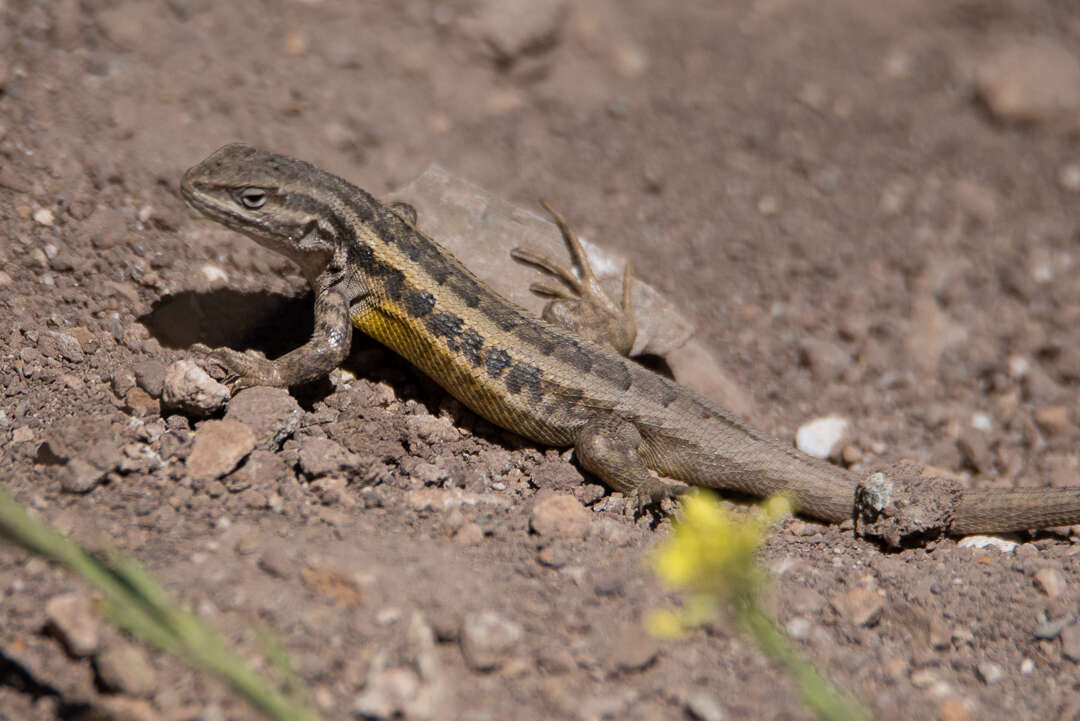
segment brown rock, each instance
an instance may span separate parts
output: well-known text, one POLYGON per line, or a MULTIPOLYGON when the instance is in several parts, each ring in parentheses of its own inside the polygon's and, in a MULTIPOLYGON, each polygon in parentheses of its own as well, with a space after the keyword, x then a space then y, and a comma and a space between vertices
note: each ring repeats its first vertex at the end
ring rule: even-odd
POLYGON ((827 382, 839 379, 852 364, 851 355, 834 343, 813 337, 806 337, 801 343, 799 348, 800 362, 811 370, 817 380, 827 382))
POLYGON ((654 662, 659 652, 659 646, 657 640, 647 633, 637 625, 630 625, 616 634, 609 650, 609 658, 611 663, 618 671, 626 673, 644 670, 654 662))
POLYGON ((986 472, 990 470, 993 461, 989 443, 985 432, 970 427, 964 429, 957 439, 956 444, 963 464, 978 472, 986 472))
POLYGON ((314 478, 339 472, 350 468, 354 468, 360 464, 360 458, 355 454, 350 452, 336 442, 325 438, 306 437, 302 439, 299 454, 299 463, 301 471, 310 478, 314 478))
POLYGON ((1067 48, 1048 38, 1034 38, 1015 42, 1002 48, 985 59, 976 72, 976 91, 990 110, 998 119, 1008 122, 1029 122, 1062 124, 1075 129, 1080 108, 1080 62, 1067 48))
POLYGON ((272 577, 285 579, 293 577, 296 573, 297 565, 295 561, 291 558, 283 547, 276 545, 266 551, 258 561, 259 568, 272 577))
POLYGON ((966 699, 957 697, 953 698, 946 698, 940 705, 938 709, 938 718, 942 721, 969 721, 972 717, 972 703, 966 699))
POLYGON ((454 535, 452 540, 459 545, 468 546, 477 545, 483 541, 484 536, 484 532, 481 526, 473 522, 467 522, 461 526, 454 535))
POLYGON ((1037 587, 1050 598, 1058 598, 1066 591, 1067 583, 1062 573, 1058 569, 1052 568, 1043 568, 1036 571, 1034 578, 1037 587))
POLYGON ((145 28, 157 25, 158 10, 144 3, 128 2, 97 13, 98 25, 105 36, 112 44, 121 50, 128 51, 143 47, 145 38, 145 28))
POLYGON ((992 222, 998 215, 999 200, 994 189, 986 185, 967 179, 961 179, 954 183, 952 191, 953 198, 957 205, 969 215, 985 224, 992 222))
POLYGON ((100 346, 100 341, 96 335, 85 326, 77 326, 66 330, 69 335, 77 340, 84 354, 91 354, 97 351, 100 346))
POLYGON ((553 47, 557 43, 566 12, 566 0, 525 0, 501 1, 489 0, 481 4, 473 29, 475 33, 493 53, 500 65, 509 65, 522 54, 535 54, 541 49, 553 47))
POLYGON ((1069 424, 1069 415, 1068 408, 1063 405, 1054 405, 1050 406, 1044 406, 1036 409, 1033 414, 1034 421, 1042 432, 1048 436, 1055 436, 1063 434, 1068 428, 1069 424))
POLYGON ((254 449, 255 437, 251 429, 245 425, 234 421, 224 421, 210 420, 201 425, 195 435, 193 448, 186 462, 188 472, 195 479, 207 480, 220 478, 231 471, 254 449))
POLYGON ((262 491, 269 491, 275 489, 278 483, 293 475, 293 471, 279 455, 266 450, 256 449, 249 456, 245 463, 235 471, 223 479, 226 488, 234 494, 252 488, 262 491))
POLYGON ((875 624, 880 618, 885 606, 885 602, 881 595, 875 591, 864 587, 857 587, 847 592, 835 597, 831 601, 833 608, 845 619, 857 626, 870 626, 875 624))
POLYGON ((124 406, 129 412, 138 417, 144 417, 160 414, 160 402, 141 388, 134 386, 127 391, 124 396, 124 406))
POLYGON ((275 450, 296 431, 302 417, 302 410, 297 402, 286 389, 260 386, 241 390, 228 404, 224 419, 241 422, 250 427, 255 434, 257 448, 275 450))
POLYGON ((59 359, 65 359, 72 362, 82 362, 85 358, 80 343, 75 338, 68 334, 54 331, 46 331, 39 336, 38 348, 42 354, 50 358, 59 359))
POLYGON ((81 494, 90 492, 99 484, 107 473, 81 458, 73 458, 63 468, 60 475, 61 488, 64 492, 81 494))
POLYGON ((99 680, 105 688, 134 697, 150 697, 157 688, 157 679, 155 671, 147 655, 138 647, 125 642, 117 642, 112 644, 101 653, 97 654, 94 660, 94 666, 99 680))
POLYGON ((410 430, 427 443, 447 442, 457 440, 460 435, 450 419, 428 415, 415 415, 406 417, 406 422, 410 430))
POLYGON ((48 626, 72 655, 79 657, 89 656, 95 653, 99 647, 102 623, 95 611, 93 599, 87 594, 81 593, 68 593, 50 598, 46 603, 45 610, 48 626))
POLYGON ((1072 624, 1063 629, 1061 633, 1062 653, 1073 662, 1080 663, 1080 625, 1072 624))
POLYGON ((166 367, 164 363, 156 359, 148 359, 135 364, 133 370, 138 386, 148 393, 152 397, 158 398, 162 396, 166 372, 166 367))
POLYGON ((534 504, 530 519, 530 524, 533 531, 541 536, 569 540, 583 539, 590 525, 591 515, 573 495, 567 494, 550 495, 534 504))
POLYGON ((492 671, 503 665, 524 637, 524 632, 520 626, 495 612, 487 611, 466 616, 460 632, 460 645, 467 665, 474 671, 492 671))

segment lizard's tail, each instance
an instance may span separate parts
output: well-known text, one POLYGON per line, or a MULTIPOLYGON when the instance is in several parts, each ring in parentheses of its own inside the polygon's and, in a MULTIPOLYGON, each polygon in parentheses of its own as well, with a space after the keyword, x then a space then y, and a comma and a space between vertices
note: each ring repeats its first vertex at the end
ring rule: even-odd
POLYGON ((1080 488, 1074 487, 1059 488, 1043 488, 966 490, 955 509, 949 532, 958 535, 1013 531, 1080 524, 1080 488))

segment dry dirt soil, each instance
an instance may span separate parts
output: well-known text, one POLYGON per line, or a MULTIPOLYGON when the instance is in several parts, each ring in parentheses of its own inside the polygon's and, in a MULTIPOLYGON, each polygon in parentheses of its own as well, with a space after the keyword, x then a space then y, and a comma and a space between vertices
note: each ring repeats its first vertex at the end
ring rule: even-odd
MULTIPOLYGON (((668 522, 640 519, 561 454, 487 425, 389 352, 359 337, 346 372, 288 394, 260 388, 229 401, 225 426, 161 408, 164 369, 198 342, 260 348, 272 357, 302 342, 310 328, 310 296, 289 263, 187 210, 177 191, 182 172, 228 141, 243 141, 310 160, 380 195, 406 184, 432 162, 526 207, 547 196, 590 238, 628 254, 639 274, 684 308, 702 340, 754 399, 751 421, 784 440, 816 416, 845 415, 853 428, 837 461, 866 467, 910 458, 977 486, 1078 485, 1080 366, 1080 146, 1080 12, 1073 0, 849 0, 486 2, 284 0, 0 0, 0 474, 11 492, 39 517, 91 546, 112 545, 141 560, 178 599, 222 628, 247 657, 257 655, 256 626, 274 628, 326 718, 493 719, 809 719, 793 683, 723 619, 681 641, 657 642, 640 629, 648 610, 675 604, 642 560, 668 534, 668 522), (192 455, 199 432, 220 444, 237 439, 243 456, 210 468, 192 455)), ((883 719, 1080 719, 1080 573, 1071 529, 1016 538, 1012 550, 966 548, 953 539, 889 554, 850 533, 794 518, 777 530, 762 559, 773 575, 769 604, 800 650, 883 719)), ((92 615, 90 590, 63 571, 8 547, 0 548, 0 719, 78 718, 88 710, 119 719, 252 719, 253 714, 220 684, 126 638, 92 615)))

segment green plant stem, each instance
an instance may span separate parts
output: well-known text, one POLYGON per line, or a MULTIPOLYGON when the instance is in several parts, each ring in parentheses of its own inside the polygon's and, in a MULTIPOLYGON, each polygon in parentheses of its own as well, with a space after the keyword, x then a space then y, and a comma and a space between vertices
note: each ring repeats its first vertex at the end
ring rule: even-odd
POLYGON ((69 568, 102 593, 108 615, 122 627, 169 652, 184 656, 194 665, 203 667, 227 681, 246 700, 266 715, 279 721, 320 721, 320 717, 308 709, 295 704, 268 684, 226 646, 225 639, 196 616, 183 610, 153 578, 136 563, 111 552, 96 556, 52 529, 33 520, 0 485, 0 538, 69 568))
POLYGON ((767 655, 784 666, 795 677, 805 703, 822 719, 829 721, 870 721, 871 717, 867 710, 843 696, 822 676, 811 662, 796 652, 791 646, 787 637, 772 618, 767 615, 755 598, 733 602, 736 619, 751 635, 767 655))

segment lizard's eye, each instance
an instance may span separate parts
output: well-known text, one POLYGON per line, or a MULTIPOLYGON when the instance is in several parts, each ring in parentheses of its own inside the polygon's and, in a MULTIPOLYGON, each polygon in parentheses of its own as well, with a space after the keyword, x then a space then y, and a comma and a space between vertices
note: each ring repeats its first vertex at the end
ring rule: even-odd
POLYGON ((247 187, 241 189, 238 194, 239 199, 242 205, 249 209, 257 209, 263 206, 268 198, 268 194, 265 189, 257 187, 247 187))

